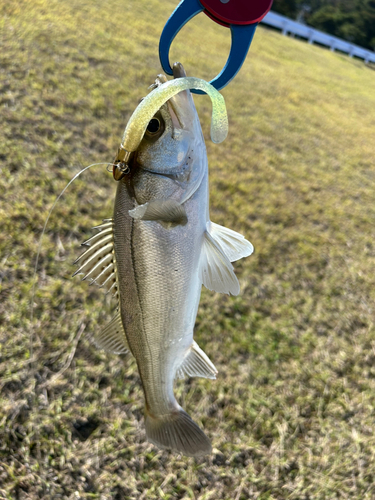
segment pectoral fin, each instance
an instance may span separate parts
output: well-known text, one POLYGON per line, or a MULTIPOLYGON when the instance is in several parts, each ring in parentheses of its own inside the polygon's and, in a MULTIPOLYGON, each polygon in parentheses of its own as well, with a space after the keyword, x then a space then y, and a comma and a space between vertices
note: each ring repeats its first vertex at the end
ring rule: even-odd
POLYGON ((208 230, 213 239, 217 242, 225 254, 231 262, 236 261, 253 253, 254 249, 253 245, 240 234, 232 230, 209 221, 207 225, 208 230))
POLYGON ((212 379, 216 379, 217 370, 211 361, 208 357, 194 340, 192 344, 188 350, 181 364, 178 368, 176 372, 176 378, 183 379, 187 377, 200 377, 212 379))
POLYGON ((120 313, 117 313, 115 317, 101 330, 99 334, 94 335, 93 339, 97 347, 101 348, 108 352, 115 354, 124 354, 130 351, 129 349, 126 337, 121 318, 120 313))
POLYGON ((200 277, 206 288, 217 292, 238 295, 240 290, 239 283, 234 273, 233 268, 228 258, 220 247, 209 233, 205 231, 204 235, 200 260, 200 277))
POLYGON ((154 200, 128 211, 130 216, 137 220, 159 221, 161 222, 170 223, 174 225, 186 225, 188 218, 184 207, 176 201, 172 199, 165 200, 154 200))

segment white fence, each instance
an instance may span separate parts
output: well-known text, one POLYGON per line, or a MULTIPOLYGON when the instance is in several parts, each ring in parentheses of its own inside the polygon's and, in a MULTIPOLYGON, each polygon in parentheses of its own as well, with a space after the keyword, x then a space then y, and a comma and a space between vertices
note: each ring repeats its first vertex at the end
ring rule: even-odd
POLYGON ((371 62, 375 63, 375 53, 343 40, 317 30, 281 15, 271 11, 263 18, 261 22, 281 30, 284 35, 290 33, 306 39, 310 44, 315 42, 328 47, 333 51, 338 50, 347 54, 351 57, 355 56, 364 60, 366 63, 371 62))

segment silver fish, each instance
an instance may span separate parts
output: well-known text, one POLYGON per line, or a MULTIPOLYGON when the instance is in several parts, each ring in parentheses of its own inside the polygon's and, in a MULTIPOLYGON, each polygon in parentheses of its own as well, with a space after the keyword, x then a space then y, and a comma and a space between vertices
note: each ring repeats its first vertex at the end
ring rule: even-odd
MULTIPOLYGON (((83 244, 90 246, 76 261, 79 265, 77 272, 116 296, 118 303, 118 312, 111 322, 96 336, 96 344, 110 352, 121 353, 130 351, 136 360, 145 396, 145 426, 148 440, 159 447, 172 449, 188 456, 199 456, 211 453, 211 443, 205 434, 176 401, 173 390, 174 378, 197 377, 216 379, 217 369, 193 339, 193 332, 200 296, 202 283, 211 290, 235 295, 239 294, 239 284, 230 263, 253 253, 253 247, 242 235, 211 222, 209 217, 208 172, 206 149, 198 116, 190 92, 184 91, 171 98, 158 112, 150 122, 140 145, 133 158, 130 171, 118 183, 113 218, 105 220, 95 235, 83 244)), ((173 68, 175 78, 186 76, 182 64, 176 63, 173 68)), ((155 83, 156 88, 168 80, 164 75, 159 75, 155 83)))

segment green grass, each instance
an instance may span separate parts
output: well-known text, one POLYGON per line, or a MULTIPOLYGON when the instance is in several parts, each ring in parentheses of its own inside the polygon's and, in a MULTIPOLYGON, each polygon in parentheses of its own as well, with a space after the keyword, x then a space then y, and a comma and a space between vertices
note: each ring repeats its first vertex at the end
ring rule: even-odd
MULTIPOLYGON (((41 251, 33 320, 29 317, 33 272, 40 233, 50 206, 71 177, 85 165, 113 160, 128 118, 160 69, 157 54, 158 37, 176 2, 121 0, 12 1, 2 3, 0 25, 0 162, 0 329, 0 498, 13 499, 39 498, 244 500, 375 499, 375 339, 374 316, 375 281, 374 204, 375 113, 374 72, 360 62, 259 27, 244 67, 224 92, 231 128, 226 142, 216 146, 209 141, 210 101, 202 96, 195 98, 208 148, 212 219, 244 234, 256 246, 254 255, 235 264, 242 291, 238 298, 203 292, 194 335, 220 371, 217 381, 194 379, 178 384, 176 392, 182 405, 205 430, 214 444, 213 456, 197 460, 159 451, 146 442, 143 424, 143 395, 134 361, 106 354, 92 346, 88 337, 110 318, 113 306, 98 291, 71 277, 80 242, 92 234, 90 228, 111 215, 116 185, 104 166, 91 169, 74 183, 51 217, 41 251)), ((201 15, 188 24, 172 46, 171 59, 182 61, 189 75, 210 79, 223 67, 230 46, 229 33, 201 15)))

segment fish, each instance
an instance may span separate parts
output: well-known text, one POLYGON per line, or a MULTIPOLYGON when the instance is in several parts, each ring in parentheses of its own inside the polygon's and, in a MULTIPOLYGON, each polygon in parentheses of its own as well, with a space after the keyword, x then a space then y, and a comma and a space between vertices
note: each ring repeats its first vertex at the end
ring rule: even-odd
MULTIPOLYGON (((173 390, 174 380, 190 377, 216 378, 218 372, 212 361, 193 339, 194 326, 197 314, 202 285, 213 291, 235 295, 240 291, 239 283, 231 263, 254 252, 252 244, 237 232, 211 222, 209 212, 208 162, 205 143, 199 119, 190 90, 184 90, 166 101, 150 120, 138 147, 121 175, 115 176, 118 180, 113 216, 96 227, 97 233, 84 243, 89 248, 75 261, 79 266, 76 272, 114 296, 118 306, 116 315, 95 337, 95 344, 109 352, 120 354, 130 352, 135 358, 142 383, 145 401, 144 421, 148 441, 162 449, 169 449, 187 456, 198 457, 212 453, 211 442, 204 432, 177 402, 173 390)), ((179 62, 173 65, 173 79, 186 78, 185 70, 179 62)), ((152 88, 157 89, 168 81, 165 75, 158 75, 152 88)))

